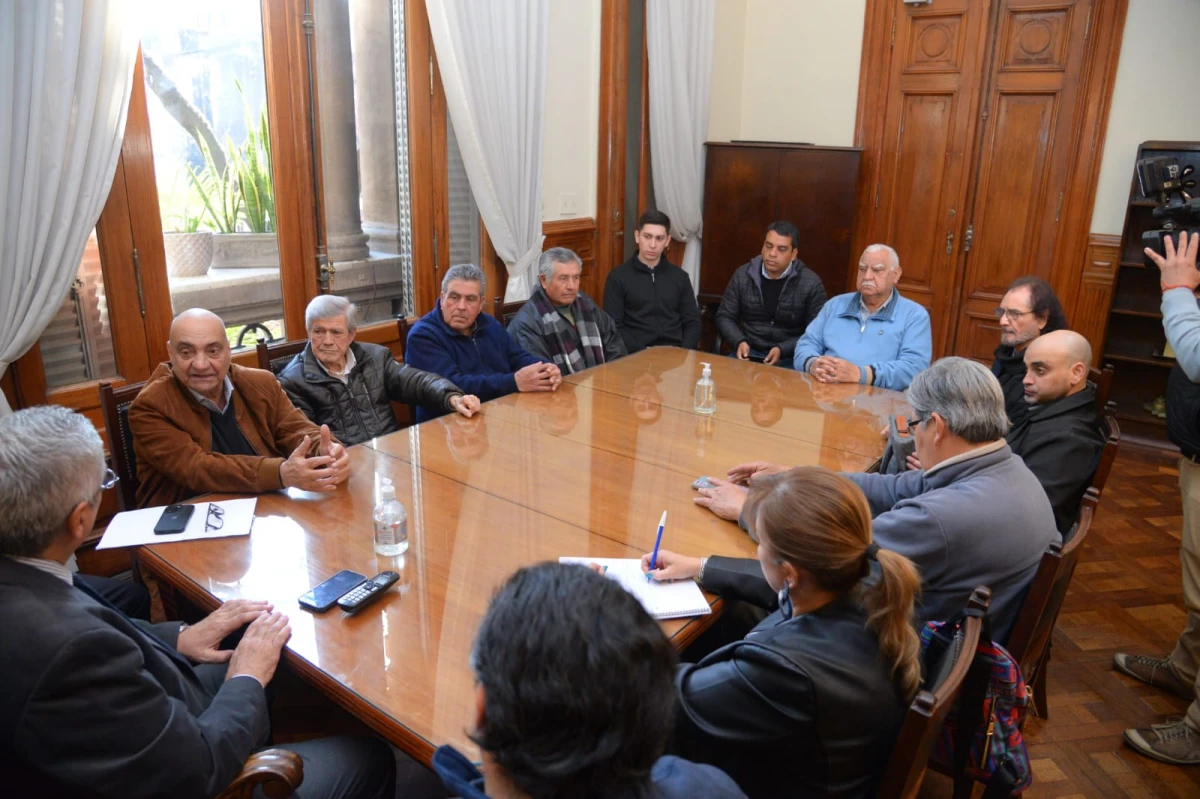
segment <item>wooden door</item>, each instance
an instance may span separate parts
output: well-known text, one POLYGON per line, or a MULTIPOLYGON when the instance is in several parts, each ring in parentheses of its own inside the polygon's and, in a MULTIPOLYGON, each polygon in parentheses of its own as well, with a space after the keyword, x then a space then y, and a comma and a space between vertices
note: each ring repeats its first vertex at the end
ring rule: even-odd
POLYGON ((874 206, 868 235, 859 241, 888 243, 898 251, 903 272, 900 292, 929 309, 932 320, 935 351, 942 352, 952 327, 945 323, 952 317, 955 258, 959 249, 970 170, 970 145, 974 138, 989 17, 989 3, 978 0, 943 0, 925 7, 894 4, 886 110, 878 164, 874 206))
POLYGON ((953 352, 989 361, 999 340, 999 328, 993 314, 1009 283, 1023 275, 1036 275, 1053 281, 1056 267, 1072 265, 1056 263, 1055 253, 1063 202, 1086 109, 1080 93, 1093 0, 1001 0, 996 9, 984 102, 980 114, 982 124, 969 223, 974 235, 969 252, 962 248, 962 279, 953 352))

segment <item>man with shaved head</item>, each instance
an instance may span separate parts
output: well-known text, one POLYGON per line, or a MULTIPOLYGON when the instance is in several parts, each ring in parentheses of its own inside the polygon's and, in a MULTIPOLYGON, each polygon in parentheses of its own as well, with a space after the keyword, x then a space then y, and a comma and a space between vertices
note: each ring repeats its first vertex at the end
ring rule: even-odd
POLYGON ((1023 382, 1025 402, 1029 405, 1029 412, 1011 428, 1006 438, 1013 451, 1022 458, 1044 488, 1053 508, 1058 529, 1063 533, 1076 521, 1080 502, 1095 470, 1105 440, 1096 411, 1094 390, 1087 382, 1093 351, 1084 336, 1069 330, 1058 330, 1040 335, 1029 342, 1024 352, 1026 372, 1023 382))
POLYGON ((349 477, 349 457, 342 444, 333 439, 327 426, 316 427, 289 399, 272 373, 231 364, 231 353, 223 320, 205 309, 192 309, 179 314, 172 323, 168 345, 170 361, 159 365, 128 411, 139 480, 137 499, 140 507, 175 503, 199 494, 212 492, 257 493, 289 487, 322 492, 332 491, 349 477))

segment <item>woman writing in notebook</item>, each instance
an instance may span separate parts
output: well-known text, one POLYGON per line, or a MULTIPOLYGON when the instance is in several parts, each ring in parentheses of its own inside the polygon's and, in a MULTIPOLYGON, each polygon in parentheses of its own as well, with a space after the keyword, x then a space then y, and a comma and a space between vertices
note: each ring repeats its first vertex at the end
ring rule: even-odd
POLYGON ((680 669, 677 680, 681 710, 672 750, 682 756, 716 765, 733 777, 750 797, 806 796, 873 797, 904 714, 920 683, 919 643, 912 622, 914 600, 919 591, 920 577, 909 559, 871 544, 871 515, 865 497, 851 481, 820 467, 801 467, 757 480, 749 491, 745 515, 758 539, 758 561, 719 557, 689 558, 660 549, 655 570, 649 571, 650 556, 643 557, 643 569, 659 580, 695 578, 704 589, 772 611, 745 636, 680 669))

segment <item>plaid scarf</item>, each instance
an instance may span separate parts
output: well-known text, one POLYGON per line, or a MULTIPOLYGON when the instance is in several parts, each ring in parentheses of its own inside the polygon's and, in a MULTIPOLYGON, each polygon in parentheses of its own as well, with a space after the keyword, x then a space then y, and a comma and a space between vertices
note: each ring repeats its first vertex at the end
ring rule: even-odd
POLYGON ((530 298, 543 326, 543 338, 552 360, 564 373, 575 373, 594 366, 605 363, 605 355, 593 303, 583 301, 583 294, 578 295, 571 307, 575 322, 573 330, 569 321, 563 317, 553 305, 540 285, 530 298))

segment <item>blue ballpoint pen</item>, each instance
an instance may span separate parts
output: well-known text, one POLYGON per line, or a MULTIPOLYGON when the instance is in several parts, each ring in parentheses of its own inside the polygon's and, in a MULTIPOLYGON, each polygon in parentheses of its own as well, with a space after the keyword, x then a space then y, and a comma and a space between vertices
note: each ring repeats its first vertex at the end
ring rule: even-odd
POLYGON ((661 542, 665 525, 667 514, 665 510, 660 520, 657 531, 656 541, 649 566, 649 570, 646 576, 647 582, 652 579, 651 573, 656 567, 657 556, 661 542))

